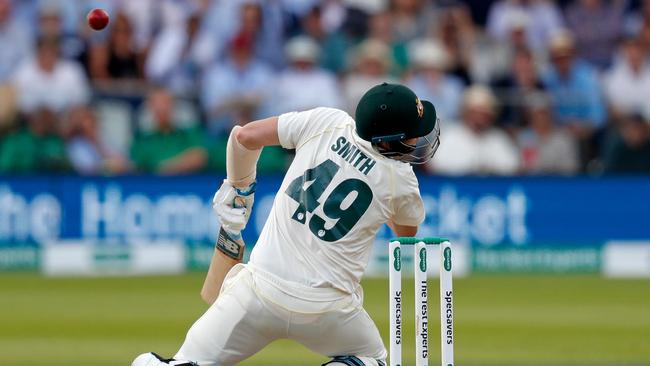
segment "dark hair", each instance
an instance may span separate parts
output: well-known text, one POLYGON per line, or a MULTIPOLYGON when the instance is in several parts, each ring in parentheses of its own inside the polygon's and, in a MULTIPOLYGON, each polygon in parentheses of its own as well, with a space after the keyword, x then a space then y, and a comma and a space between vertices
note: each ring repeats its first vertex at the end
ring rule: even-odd
POLYGON ((56 48, 58 49, 60 45, 60 37, 51 35, 42 35, 37 38, 37 40, 36 45, 39 50, 43 48, 51 47, 52 48, 56 48))
POLYGON ((532 52, 529 48, 525 47, 517 47, 515 50, 515 57, 520 56, 524 56, 529 58, 533 58, 533 54, 532 52))
POLYGON ((626 124, 645 125, 646 121, 644 117, 641 113, 637 112, 632 112, 621 116, 620 121, 626 124))

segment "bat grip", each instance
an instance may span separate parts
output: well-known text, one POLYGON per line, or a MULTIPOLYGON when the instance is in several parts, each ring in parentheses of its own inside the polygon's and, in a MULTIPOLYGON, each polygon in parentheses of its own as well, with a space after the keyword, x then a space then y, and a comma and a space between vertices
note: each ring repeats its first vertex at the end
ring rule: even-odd
POLYGON ((245 202, 245 198, 244 198, 240 196, 236 196, 233 201, 233 207, 236 208, 242 208, 246 206, 245 202))

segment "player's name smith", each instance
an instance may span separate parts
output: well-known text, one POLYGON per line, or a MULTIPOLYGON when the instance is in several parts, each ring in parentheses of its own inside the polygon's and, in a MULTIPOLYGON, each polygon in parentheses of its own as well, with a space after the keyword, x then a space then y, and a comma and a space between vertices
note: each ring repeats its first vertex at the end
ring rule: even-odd
POLYGON ((335 152, 344 159, 344 160, 352 165, 366 176, 375 165, 376 161, 366 155, 355 145, 347 140, 345 137, 341 136, 336 141, 336 143, 331 146, 331 150, 335 152))

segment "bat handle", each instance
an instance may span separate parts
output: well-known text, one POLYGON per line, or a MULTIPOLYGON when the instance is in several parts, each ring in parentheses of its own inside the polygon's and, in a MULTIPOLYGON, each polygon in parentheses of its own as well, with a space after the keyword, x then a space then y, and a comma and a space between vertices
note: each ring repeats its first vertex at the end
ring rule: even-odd
POLYGON ((242 208, 246 206, 245 202, 245 198, 244 198, 240 196, 236 196, 234 199, 233 203, 233 207, 236 208, 242 208))

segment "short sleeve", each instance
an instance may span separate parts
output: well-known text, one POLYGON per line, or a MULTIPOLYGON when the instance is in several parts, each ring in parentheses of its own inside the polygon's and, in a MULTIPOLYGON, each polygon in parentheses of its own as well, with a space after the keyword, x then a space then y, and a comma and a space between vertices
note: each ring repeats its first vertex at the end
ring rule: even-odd
POLYGON ((292 112, 283 114, 278 117, 278 135, 281 146, 287 149, 297 149, 306 141, 312 137, 338 124, 342 123, 349 122, 350 118, 346 113, 340 110, 331 108, 318 108, 301 112, 292 112))
POLYGON ((398 191, 393 199, 394 214, 392 220, 395 224, 406 226, 418 226, 423 223, 425 216, 424 205, 420 194, 416 176, 411 171, 411 174, 402 177, 406 178, 399 183, 397 187, 398 191))
POLYGON ((304 138, 305 131, 309 122, 312 111, 306 111, 302 112, 291 112, 280 115, 278 119, 278 135, 281 146, 287 149, 295 149, 304 138))

